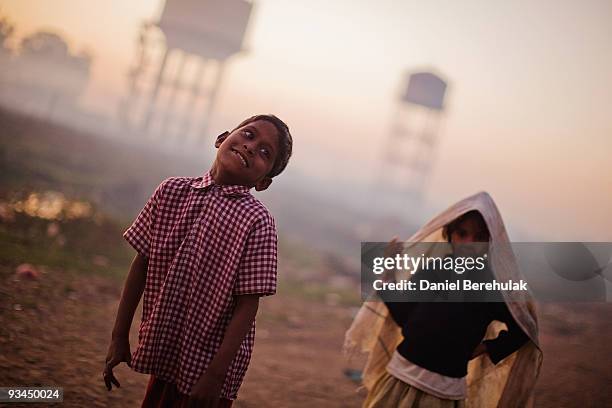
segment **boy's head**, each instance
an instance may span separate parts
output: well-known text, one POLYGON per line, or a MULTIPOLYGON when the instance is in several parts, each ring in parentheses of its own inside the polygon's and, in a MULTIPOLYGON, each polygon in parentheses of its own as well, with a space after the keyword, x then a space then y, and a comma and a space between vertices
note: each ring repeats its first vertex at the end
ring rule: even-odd
POLYGON ((216 172, 222 173, 222 178, 230 183, 254 187, 259 191, 266 189, 272 183, 272 178, 280 174, 286 167, 292 152, 292 137, 286 124, 280 119, 273 115, 266 114, 253 116, 245 120, 230 132, 225 132, 217 137, 215 145, 218 149, 214 167, 216 172))

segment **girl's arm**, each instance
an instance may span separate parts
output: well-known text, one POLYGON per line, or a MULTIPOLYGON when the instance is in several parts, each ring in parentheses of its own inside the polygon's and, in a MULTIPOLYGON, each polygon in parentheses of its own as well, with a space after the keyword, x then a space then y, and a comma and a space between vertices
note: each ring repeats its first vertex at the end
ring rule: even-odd
POLYGON ((529 339, 514 319, 506 304, 502 302, 491 303, 491 307, 494 312, 494 319, 506 323, 508 330, 502 330, 499 334, 497 338, 483 341, 486 350, 492 362, 496 364, 523 346, 529 339))
POLYGON ((191 391, 190 397, 190 403, 204 404, 204 406, 214 406, 218 403, 226 375, 228 369, 245 337, 251 328, 257 313, 259 301, 259 294, 250 294, 236 296, 237 302, 232 317, 226 329, 222 343, 220 347, 207 369, 202 375, 191 391))
POLYGON ((122 294, 113 330, 111 343, 108 350, 104 372, 104 379, 107 389, 111 390, 113 384, 120 386, 112 371, 115 366, 124 361, 131 367, 131 356, 129 342, 129 334, 135 311, 140 301, 144 289, 148 264, 148 258, 138 253, 133 260, 123 288, 122 294))
MULTIPOLYGON (((414 307, 415 303, 396 301, 392 301, 387 298, 384 291, 377 291, 379 299, 384 302, 387 307, 392 318, 399 327, 404 327, 405 319, 414 307)), ((393 257, 402 252, 403 244, 396 235, 395 235, 384 250, 384 258, 393 257)), ((396 282, 395 270, 388 270, 383 273, 382 278, 383 282, 396 282)), ((420 270, 410 279, 413 280, 417 279, 421 275, 420 270)))

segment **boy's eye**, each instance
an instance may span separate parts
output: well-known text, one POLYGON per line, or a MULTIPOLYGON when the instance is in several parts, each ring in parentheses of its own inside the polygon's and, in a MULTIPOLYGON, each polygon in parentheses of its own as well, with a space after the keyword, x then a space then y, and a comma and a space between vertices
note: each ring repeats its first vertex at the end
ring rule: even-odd
POLYGON ((262 154, 265 158, 269 158, 270 157, 270 153, 269 152, 266 148, 263 148, 260 150, 262 154))
POLYGON ((252 139, 253 137, 253 132, 252 132, 249 130, 245 130, 245 135, 248 139, 252 139))

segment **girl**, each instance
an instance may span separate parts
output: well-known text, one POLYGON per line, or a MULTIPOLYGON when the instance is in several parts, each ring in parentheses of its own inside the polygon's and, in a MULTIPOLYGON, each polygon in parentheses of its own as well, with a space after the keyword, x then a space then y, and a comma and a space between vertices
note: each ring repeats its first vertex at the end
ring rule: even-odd
MULTIPOLYGON (((369 393, 363 407, 405 407, 524 406, 528 404, 541 361, 537 338, 537 322, 530 297, 515 302, 504 292, 506 302, 474 303, 422 302, 416 303, 378 302, 366 301, 346 335, 347 350, 358 348, 369 353, 368 363, 364 371, 363 382, 369 393)), ((486 242, 488 247, 490 271, 498 281, 519 280, 520 276, 501 218, 491 197, 485 193, 479 193, 456 204, 428 223, 411 238, 408 245, 439 242, 450 242, 452 246, 474 242, 486 242)))

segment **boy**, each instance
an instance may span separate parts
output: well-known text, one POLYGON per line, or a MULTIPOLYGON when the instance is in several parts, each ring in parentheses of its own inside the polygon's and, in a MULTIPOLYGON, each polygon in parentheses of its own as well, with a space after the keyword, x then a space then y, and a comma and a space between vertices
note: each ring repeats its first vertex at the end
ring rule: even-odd
POLYGON ((249 363, 254 341, 256 314, 260 297, 276 293, 277 239, 274 221, 265 206, 250 194, 249 189, 265 190, 276 176, 284 170, 292 153, 292 138, 286 124, 273 115, 258 115, 244 120, 234 131, 222 133, 216 140, 217 155, 209 171, 200 177, 174 177, 164 180, 157 188, 132 225, 123 235, 137 252, 124 286, 103 374, 107 389, 120 385, 112 373, 112 368, 124 360, 134 371, 152 374, 142 407, 191 406, 229 407, 236 397, 249 363), (144 297, 138 347, 131 356, 128 336, 134 313, 144 291, 144 297))

